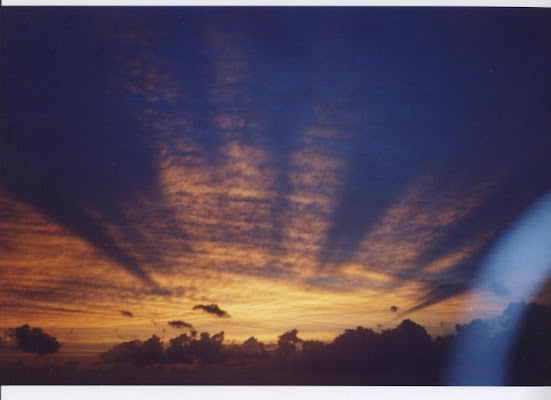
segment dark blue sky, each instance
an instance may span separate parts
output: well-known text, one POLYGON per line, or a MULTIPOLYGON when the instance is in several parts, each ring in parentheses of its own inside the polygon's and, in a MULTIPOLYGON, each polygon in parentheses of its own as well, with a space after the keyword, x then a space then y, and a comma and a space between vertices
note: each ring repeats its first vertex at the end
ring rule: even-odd
MULTIPOLYGON (((9 195, 28 203, 81 237, 144 282, 156 286, 147 269, 164 267, 163 244, 166 238, 182 238, 176 245, 179 252, 194 251, 188 240, 190 228, 169 222, 176 209, 166 202, 161 189, 159 152, 199 160, 210 169, 227 163, 225 123, 239 129, 239 144, 262 149, 267 155, 265 166, 274 176, 270 178, 269 229, 252 235, 265 238, 270 252, 285 257, 286 222, 293 206, 289 196, 301 189, 292 178, 298 173, 292 154, 308 150, 341 160, 340 185, 316 259, 320 271, 357 259, 361 242, 412 181, 429 173, 432 182, 423 187, 422 200, 430 207, 432 197, 447 196, 460 207, 464 195, 482 182, 493 187, 492 193, 484 194, 465 217, 439 227, 439 233, 407 269, 389 270, 401 282, 420 275, 430 263, 477 240, 484 233, 494 231, 493 238, 508 227, 526 208, 551 189, 551 11, 542 9, 420 8, 24 8, 2 8, 2 120, 0 142, 0 188, 9 195), (125 217, 126 208, 152 208, 156 211, 143 213, 142 227, 125 217), (310 140, 304 133, 314 125, 333 133, 310 140), (177 151, 172 143, 179 138, 193 145, 177 151), (216 115, 239 115, 241 119, 221 123, 216 115), (148 228, 166 220, 162 232, 148 228), (118 226, 119 234, 110 233, 108 225, 118 226), (185 128, 177 129, 178 120, 185 120, 185 128)), ((427 282, 427 289, 418 303, 421 308, 464 292, 477 270, 481 256, 493 244, 491 237, 465 260, 427 282)), ((324 193, 322 177, 309 194, 324 193)), ((265 273, 280 272, 277 267, 268 266, 265 273)))

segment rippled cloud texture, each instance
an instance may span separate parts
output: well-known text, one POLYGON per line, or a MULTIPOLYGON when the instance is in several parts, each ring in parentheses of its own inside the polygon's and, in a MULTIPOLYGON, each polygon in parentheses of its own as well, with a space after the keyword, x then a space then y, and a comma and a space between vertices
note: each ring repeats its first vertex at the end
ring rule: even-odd
POLYGON ((475 309, 464 310, 464 299, 486 251, 523 211, 550 190, 551 64, 549 11, 536 9, 204 8, 10 8, 2 11, 2 117, 0 143, 0 282, 1 326, 37 325, 53 331, 57 337, 78 341, 114 342, 119 336, 143 339, 185 327, 224 332, 229 339, 252 334, 263 340, 296 325, 304 338, 328 339, 348 326, 397 326, 398 318, 410 313, 432 333, 445 332, 467 310, 469 319, 497 314, 511 301, 519 301, 514 282, 498 282, 479 292, 475 309))

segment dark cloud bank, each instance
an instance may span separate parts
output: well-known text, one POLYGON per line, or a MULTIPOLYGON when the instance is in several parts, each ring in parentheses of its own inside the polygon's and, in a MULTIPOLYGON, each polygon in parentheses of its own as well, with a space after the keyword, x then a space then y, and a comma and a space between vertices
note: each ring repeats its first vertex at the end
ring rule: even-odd
MULTIPOLYGON (((480 348, 490 354, 501 336, 517 328, 511 325, 511 315, 520 310, 525 315, 511 354, 506 385, 550 385, 551 379, 551 307, 529 303, 511 303, 501 317, 487 320, 476 319, 467 324, 456 326, 454 335, 432 338, 423 327, 406 318, 396 328, 379 332, 363 327, 345 330, 330 343, 301 339, 296 328, 279 336, 277 344, 265 345, 253 337, 241 344, 224 343, 224 331, 216 334, 190 332, 183 334, 164 343, 155 335, 146 341, 137 340, 121 343, 101 355, 102 361, 96 369, 78 370, 63 366, 48 369, 27 366, 20 362, 2 369, 2 383, 12 383, 167 384, 316 384, 320 385, 343 384, 378 385, 437 385, 451 383, 446 379, 449 369, 451 356, 456 342, 467 334, 474 339, 480 348)), ((478 380, 464 384, 484 384, 484 377, 488 372, 474 360, 464 356, 456 356, 453 362, 466 363, 478 380)))

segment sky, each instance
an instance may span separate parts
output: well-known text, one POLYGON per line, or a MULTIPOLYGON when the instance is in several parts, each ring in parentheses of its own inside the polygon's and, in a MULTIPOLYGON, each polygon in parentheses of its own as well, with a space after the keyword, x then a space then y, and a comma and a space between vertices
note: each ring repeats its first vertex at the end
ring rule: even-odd
MULTIPOLYGON (((531 281, 530 264, 518 268, 514 279, 505 274, 476 287, 486 255, 515 222, 551 189, 551 23, 548 9, 390 8, 92 8, 2 8, 0 188, 0 330, 28 324, 41 327, 64 343, 88 351, 125 340, 178 336, 187 325, 167 323, 180 320, 200 331, 224 332, 227 340, 243 341, 251 336, 273 343, 281 333, 296 328, 304 339, 330 340, 347 327, 365 326, 380 330, 396 327, 406 316, 423 325, 431 335, 450 333, 458 322, 500 315, 509 303, 526 299, 520 280, 531 281)), ((549 282, 542 281, 535 298, 551 304, 549 282)))

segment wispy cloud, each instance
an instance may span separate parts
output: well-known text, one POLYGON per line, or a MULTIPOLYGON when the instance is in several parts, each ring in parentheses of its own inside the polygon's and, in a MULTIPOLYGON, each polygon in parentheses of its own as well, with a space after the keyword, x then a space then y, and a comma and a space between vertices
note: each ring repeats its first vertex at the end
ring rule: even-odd
POLYGON ((174 321, 169 321, 167 324, 170 326, 178 329, 183 328, 188 328, 191 330, 193 330, 193 326, 189 323, 179 320, 172 320, 174 321))
POLYGON ((230 317, 230 315, 225 311, 219 308, 220 307, 216 304, 210 304, 206 305, 200 304, 201 305, 197 305, 192 308, 194 310, 201 310, 209 314, 216 315, 214 316, 221 317, 230 317))

